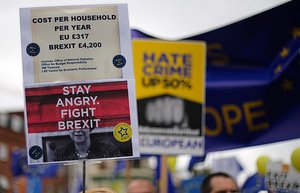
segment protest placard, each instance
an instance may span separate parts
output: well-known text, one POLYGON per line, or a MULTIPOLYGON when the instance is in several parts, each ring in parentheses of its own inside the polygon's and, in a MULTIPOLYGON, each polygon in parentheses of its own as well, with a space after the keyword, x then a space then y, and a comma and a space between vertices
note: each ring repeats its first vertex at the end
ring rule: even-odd
POLYGON ((29 164, 36 164, 56 162, 66 162, 90 159, 122 159, 139 157, 138 142, 138 131, 136 107, 135 83, 133 72, 131 42, 127 6, 123 4, 117 5, 62 6, 58 7, 24 8, 20 9, 25 102, 26 133, 28 157, 29 164))
POLYGON ((137 39, 133 41, 134 62, 136 83, 140 138, 140 149, 142 153, 165 154, 182 154, 203 155, 204 151, 204 113, 205 91, 205 55, 206 47, 204 42, 198 41, 164 41, 145 39, 137 39))

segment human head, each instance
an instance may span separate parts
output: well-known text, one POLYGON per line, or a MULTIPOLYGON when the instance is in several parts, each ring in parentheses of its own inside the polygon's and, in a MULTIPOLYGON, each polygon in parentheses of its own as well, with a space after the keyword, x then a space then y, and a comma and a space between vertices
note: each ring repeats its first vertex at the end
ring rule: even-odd
POLYGON ((75 143, 84 143, 90 139, 90 129, 75 129, 77 130, 73 129, 75 130, 69 130, 69 133, 71 138, 74 142, 75 143))
POLYGON ((239 190, 237 185, 235 181, 232 177, 225 173, 221 172, 216 172, 218 173, 213 173, 206 176, 201 185, 201 193, 231 193, 238 192, 239 190))
POLYGON ((131 181, 127 188, 127 193, 156 193, 156 189, 151 181, 146 179, 136 179, 132 181, 131 181))
MULTIPOLYGON (((99 188, 90 189, 85 191, 87 193, 116 193, 114 191, 109 188, 103 187, 99 188)), ((80 193, 82 193, 81 191, 80 193)))

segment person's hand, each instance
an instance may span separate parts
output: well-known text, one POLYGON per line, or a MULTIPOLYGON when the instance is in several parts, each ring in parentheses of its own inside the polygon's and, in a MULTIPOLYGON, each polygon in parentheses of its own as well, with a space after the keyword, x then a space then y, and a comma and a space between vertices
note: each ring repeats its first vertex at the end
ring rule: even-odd
POLYGON ((158 98, 153 101, 149 102, 146 106, 145 113, 146 120, 150 123, 168 125, 172 125, 172 126, 181 124, 183 121, 185 117, 184 108, 184 103, 182 99, 175 98, 169 97, 160 97, 162 98, 158 98))
MULTIPOLYGON (((99 188, 97 188, 86 190, 85 193, 117 193, 115 192, 109 188, 103 187, 99 188)), ((82 193, 84 192, 79 192, 82 193)))

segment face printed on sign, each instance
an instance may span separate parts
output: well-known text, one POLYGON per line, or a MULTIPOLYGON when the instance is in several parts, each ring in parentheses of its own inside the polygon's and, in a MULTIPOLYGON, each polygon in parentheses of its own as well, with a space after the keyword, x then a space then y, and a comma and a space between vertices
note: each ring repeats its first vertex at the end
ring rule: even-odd
POLYGON ((84 128, 86 129, 82 129, 70 130, 69 133, 71 138, 74 142, 75 143, 84 143, 86 141, 90 138, 90 129, 88 129, 84 128))

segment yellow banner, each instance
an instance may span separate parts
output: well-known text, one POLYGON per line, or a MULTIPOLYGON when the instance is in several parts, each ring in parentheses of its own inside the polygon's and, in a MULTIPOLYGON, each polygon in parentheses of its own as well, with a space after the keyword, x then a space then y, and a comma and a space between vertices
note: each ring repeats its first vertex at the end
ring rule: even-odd
POLYGON ((205 97, 205 66, 206 62, 205 58, 206 54, 206 46, 204 42, 198 41, 171 41, 149 40, 133 40, 133 52, 135 76, 136 81, 137 99, 142 99, 162 95, 170 95, 195 102, 200 103, 204 103, 205 97))

